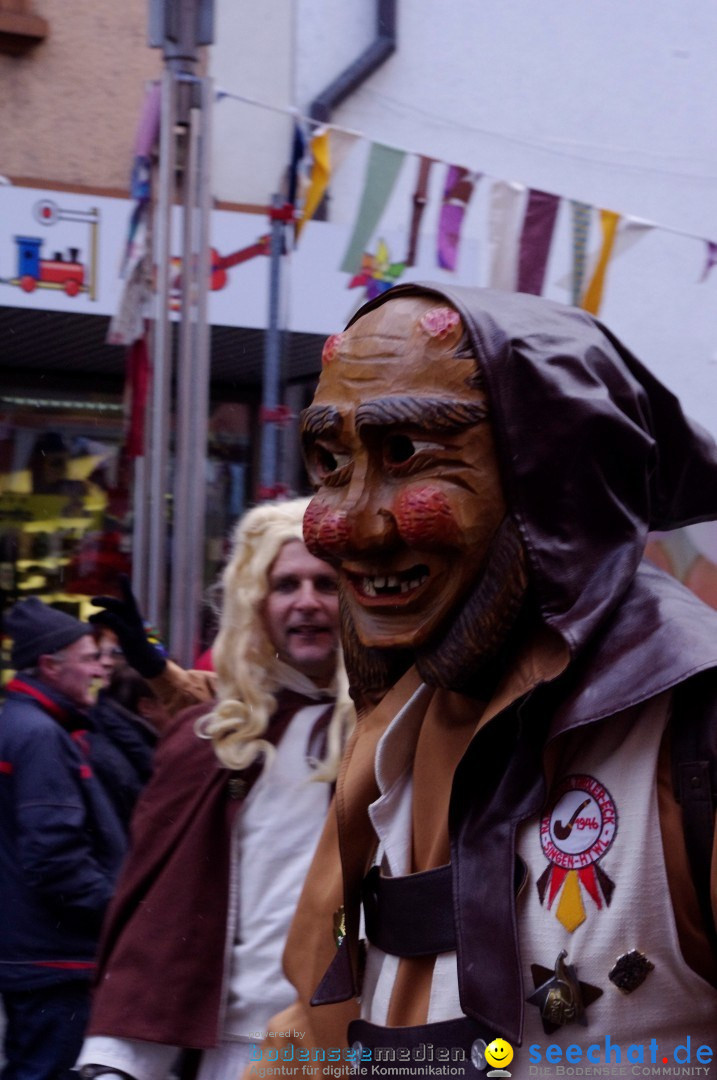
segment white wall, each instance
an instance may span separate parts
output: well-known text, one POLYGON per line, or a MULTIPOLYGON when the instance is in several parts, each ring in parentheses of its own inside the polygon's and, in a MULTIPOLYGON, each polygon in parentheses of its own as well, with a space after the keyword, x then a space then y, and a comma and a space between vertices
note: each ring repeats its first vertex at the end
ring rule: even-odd
POLYGON ((215 6, 215 44, 210 51, 209 71, 217 90, 257 100, 272 108, 259 108, 228 97, 217 102, 213 119, 213 153, 212 170, 214 193, 217 198, 230 202, 267 204, 282 178, 290 152, 293 123, 286 113, 293 101, 294 69, 293 21, 294 9, 291 0, 263 0, 259 3, 250 3, 245 0, 218 0, 215 6))
MULTIPOLYGON (((717 269, 702 283, 706 239, 717 239, 717 64, 717 5, 708 0, 452 0, 398 0, 398 50, 335 114, 332 122, 378 141, 484 173, 467 214, 457 280, 487 284, 487 230, 490 187, 495 180, 512 180, 659 225, 610 265, 601 317, 679 395, 694 416, 717 434, 717 269)), ((253 8, 244 0, 217 0, 219 35, 215 55, 238 56, 238 45, 252 57, 246 67, 237 59, 230 73, 238 92, 306 109, 310 101, 373 37, 374 3, 340 4, 326 0, 266 0, 253 8), (280 12, 285 16, 277 35, 266 32, 280 12)), ((258 194, 257 175, 264 175, 264 201, 280 173, 283 149, 277 155, 267 110, 252 109, 245 115, 263 132, 246 148, 252 167, 232 165, 216 172, 217 194, 246 202, 258 194), (232 196, 222 187, 230 175, 232 196)), ((327 255, 324 241, 317 279, 329 273, 326 259, 338 268, 361 193, 367 142, 359 142, 335 179, 330 205, 336 253, 327 255)), ((401 257, 415 169, 408 158, 395 193, 376 234, 391 239, 394 257, 401 257)), ((307 252, 291 264, 302 269, 302 281, 290 283, 291 294, 301 296, 301 322, 335 330, 336 304, 326 305, 322 291, 306 289, 307 252)), ((568 302, 569 226, 563 208, 548 271, 545 294, 568 302)), ((443 278, 432 257, 441 175, 435 172, 421 240, 422 266, 408 276, 443 278)), ((314 233, 327 227, 315 223, 305 233, 308 250, 314 233)), ((599 241, 596 219, 589 249, 596 252, 599 241)), ((218 159, 229 152, 226 139, 220 138, 218 159)), ((358 296, 345 293, 348 311, 358 296)))

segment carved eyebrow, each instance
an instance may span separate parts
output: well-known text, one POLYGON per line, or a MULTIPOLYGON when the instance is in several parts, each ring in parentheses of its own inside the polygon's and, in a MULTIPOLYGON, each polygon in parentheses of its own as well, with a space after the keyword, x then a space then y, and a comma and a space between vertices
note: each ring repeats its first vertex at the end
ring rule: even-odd
POLYGON ((356 431, 368 426, 413 425, 422 429, 445 433, 457 432, 487 419, 489 410, 484 401, 460 402, 449 398, 393 396, 375 399, 358 407, 356 411, 356 431))
POLYGON ((342 415, 336 407, 330 405, 318 406, 310 406, 302 412, 301 419, 302 437, 336 437, 340 433, 342 425, 342 415))

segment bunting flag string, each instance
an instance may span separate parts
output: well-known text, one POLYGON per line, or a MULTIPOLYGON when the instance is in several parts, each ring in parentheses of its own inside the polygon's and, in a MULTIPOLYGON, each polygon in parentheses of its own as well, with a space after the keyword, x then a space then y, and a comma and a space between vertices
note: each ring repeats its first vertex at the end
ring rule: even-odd
POLYGON ((353 274, 358 270, 365 247, 376 227, 392 193, 405 157, 405 152, 377 143, 373 143, 370 150, 361 202, 353 233, 340 267, 342 271, 353 274))
POLYGON ((461 228, 467 206, 479 177, 463 167, 452 165, 448 167, 439 219, 437 246, 437 262, 441 268, 456 271, 461 228))
MULTIPOLYGON (((483 174, 412 151, 371 142, 358 211, 349 242, 339 269, 352 275, 349 287, 385 289, 409 266, 415 265, 433 165, 444 164, 446 169, 438 217, 436 266, 455 272, 469 202, 483 174), (384 241, 374 237, 408 154, 418 159, 418 169, 412 197, 405 259, 394 262, 384 241)), ((488 284, 494 288, 542 294, 563 196, 527 187, 522 183, 489 177, 492 182, 488 194, 488 284)), ((567 289, 574 304, 597 316, 602 304, 609 264, 654 228, 701 241, 707 248, 700 282, 706 281, 717 261, 717 242, 677 229, 602 209, 572 198, 569 203, 571 235, 571 268, 568 276, 555 284, 567 289), (600 248, 590 260, 588 246, 593 216, 600 222, 600 248)), ((296 192, 296 241, 306 222, 313 217, 349 148, 366 135, 330 124, 315 130, 295 175, 299 184, 303 176, 303 189, 296 192)), ((293 110, 271 105, 217 89, 216 100, 232 99, 294 116, 298 128, 309 131, 316 123, 293 110)), ((298 153, 295 146, 292 156, 292 164, 298 153)))
POLYGON ((538 295, 542 293, 547 263, 556 223, 560 200, 559 196, 537 190, 531 189, 528 194, 522 231, 519 241, 517 291, 538 295))

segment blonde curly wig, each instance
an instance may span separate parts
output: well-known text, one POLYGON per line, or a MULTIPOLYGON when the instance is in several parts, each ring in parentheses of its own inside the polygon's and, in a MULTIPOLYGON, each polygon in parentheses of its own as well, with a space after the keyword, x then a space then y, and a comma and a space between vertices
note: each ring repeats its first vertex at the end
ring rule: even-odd
MULTIPOLYGON (((261 610, 269 589, 269 572, 282 546, 293 539, 303 542, 302 522, 309 498, 258 505, 243 516, 234 531, 230 556, 221 578, 221 605, 219 630, 211 652, 217 677, 217 702, 212 712, 198 721, 197 733, 213 741, 215 753, 223 765, 232 769, 244 769, 261 756, 268 762, 274 749, 264 738, 270 718, 276 707, 275 693, 280 689, 280 662, 266 632, 261 610)), ((326 755, 315 774, 315 780, 334 780, 342 751, 355 719, 342 654, 339 648, 335 681, 332 688, 336 695, 336 703, 328 731, 326 755)))

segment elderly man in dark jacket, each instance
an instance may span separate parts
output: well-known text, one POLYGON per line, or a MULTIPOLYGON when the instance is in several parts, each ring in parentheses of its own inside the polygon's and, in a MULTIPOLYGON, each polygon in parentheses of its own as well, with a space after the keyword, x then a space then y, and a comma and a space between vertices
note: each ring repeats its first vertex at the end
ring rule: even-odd
POLYGON ((33 598, 17 604, 6 617, 4 630, 13 640, 11 659, 17 674, 7 686, 7 697, 0 720, 0 989, 7 1018, 3 1080, 63 1080, 71 1075, 89 1012, 89 986, 101 921, 125 850, 125 833, 104 789, 94 776, 86 752, 87 709, 93 704, 93 682, 102 675, 92 627, 33 598))

